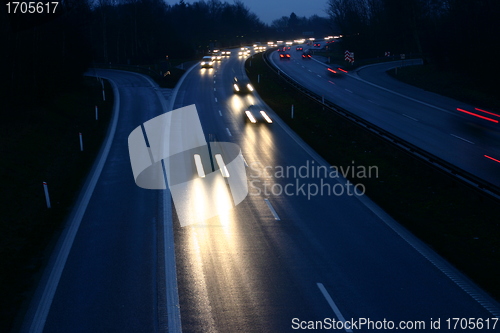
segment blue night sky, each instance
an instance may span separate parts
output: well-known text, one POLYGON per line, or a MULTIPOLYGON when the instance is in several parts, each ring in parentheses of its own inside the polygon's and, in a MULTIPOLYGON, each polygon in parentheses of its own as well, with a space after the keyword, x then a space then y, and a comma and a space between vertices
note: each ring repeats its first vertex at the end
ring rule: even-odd
MULTIPOLYGON (((304 16, 309 17, 315 14, 322 17, 326 17, 327 0, 247 0, 243 0, 244 5, 249 8, 251 12, 255 13, 263 22, 270 25, 273 20, 280 18, 283 16, 288 16, 293 12, 300 17, 304 16)), ((170 4, 176 3, 179 1, 166 0, 170 4)), ((185 0, 186 3, 193 3, 197 0, 185 0)), ((233 3, 231 0, 220 0, 223 2, 233 3)))

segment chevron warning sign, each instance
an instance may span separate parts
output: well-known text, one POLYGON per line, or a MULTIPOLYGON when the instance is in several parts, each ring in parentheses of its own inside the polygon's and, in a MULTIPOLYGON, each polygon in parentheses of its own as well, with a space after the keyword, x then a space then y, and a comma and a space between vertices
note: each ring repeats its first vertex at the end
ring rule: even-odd
POLYGON ((350 62, 353 63, 354 61, 354 53, 347 50, 345 52, 345 60, 350 62))

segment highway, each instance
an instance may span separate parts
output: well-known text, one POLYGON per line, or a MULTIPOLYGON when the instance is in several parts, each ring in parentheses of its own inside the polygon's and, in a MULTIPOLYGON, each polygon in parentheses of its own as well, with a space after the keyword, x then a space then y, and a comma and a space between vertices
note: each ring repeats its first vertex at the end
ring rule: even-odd
MULTIPOLYGON (((280 167, 292 171, 302 167, 310 171, 316 166, 327 166, 326 162, 289 129, 260 99, 257 94, 235 95, 232 88, 233 76, 244 76, 244 59, 236 55, 215 64, 214 69, 201 69, 197 64, 189 70, 169 102, 165 101, 152 83, 139 75, 125 72, 98 70, 97 75, 114 81, 119 97, 119 114, 110 147, 92 191, 79 200, 78 208, 86 198, 88 204, 76 226, 72 217, 62 235, 26 316, 22 331, 39 332, 292 332, 302 321, 368 319, 375 321, 422 321, 426 326, 419 331, 431 331, 430 322, 454 317, 487 319, 500 316, 500 306, 481 290, 364 196, 348 194, 344 179, 290 173, 287 177, 277 173, 280 167), (168 103, 175 109, 195 104, 207 141, 231 142, 238 145, 247 164, 249 194, 243 202, 218 216, 182 227, 178 217, 183 214, 171 201, 167 191, 142 189, 134 183, 126 139, 136 127, 168 110, 168 103), (251 124, 244 121, 243 111, 250 103, 264 106, 273 120, 273 124, 251 124), (338 194, 308 195, 313 187, 336 189, 338 194), (171 231, 175 242, 175 263, 169 256, 172 252, 171 231)), ((204 209, 207 199, 201 196, 194 209, 204 209)), ((345 103, 358 104, 343 92, 345 103)), ((224 202, 226 193, 220 192, 217 197, 224 202)), ((292 62, 288 65, 292 71, 298 66, 292 62)), ((367 326, 353 331, 367 332, 367 326)), ((383 96, 373 102, 385 103, 383 96)))
MULTIPOLYGON (((272 53, 271 61, 281 70, 303 86, 331 101, 341 107, 363 118, 377 126, 434 155, 496 186, 500 186, 500 163, 484 155, 500 160, 500 123, 500 116, 475 110, 482 106, 473 106, 399 82, 385 73, 389 69, 401 64, 401 61, 368 66, 354 72, 331 75, 327 70, 327 65, 314 59, 302 60, 301 53, 293 48, 289 51, 291 60, 279 60, 277 52, 272 53), (489 119, 479 118, 457 110, 457 108, 480 115, 489 119)), ((418 60, 404 60, 407 64, 418 60)))

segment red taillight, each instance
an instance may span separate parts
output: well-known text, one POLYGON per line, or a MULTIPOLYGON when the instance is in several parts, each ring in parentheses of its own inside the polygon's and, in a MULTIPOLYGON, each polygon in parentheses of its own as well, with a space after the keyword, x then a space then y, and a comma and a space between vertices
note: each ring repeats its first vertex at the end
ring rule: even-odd
POLYGON ((349 72, 341 68, 339 68, 337 69, 345 73, 347 73, 349 72))
POLYGON ((500 163, 500 160, 494 158, 487 155, 485 155, 483 156, 494 161, 500 163))
POLYGON ((328 72, 329 71, 333 73, 338 73, 336 71, 330 68, 328 68, 328 72))
POLYGON ((472 115, 477 117, 483 119, 496 123, 500 123, 497 120, 482 116, 459 108, 457 108, 458 111, 472 115))
POLYGON ((500 115, 490 112, 477 108, 474 109, 481 112, 482 112, 498 117, 500 117, 500 115))

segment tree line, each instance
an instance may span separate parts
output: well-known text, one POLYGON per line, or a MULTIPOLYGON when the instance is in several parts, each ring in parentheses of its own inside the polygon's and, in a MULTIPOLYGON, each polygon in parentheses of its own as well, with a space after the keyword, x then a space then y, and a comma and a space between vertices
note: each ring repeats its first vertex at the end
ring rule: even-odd
MULTIPOLYGON (((5 46, 0 54, 0 66, 3 76, 0 98, 18 105, 20 101, 35 102, 50 100, 59 90, 78 84, 87 68, 93 63, 114 63, 136 65, 157 63, 166 59, 181 58, 185 59, 202 54, 210 47, 230 47, 284 36, 284 30, 265 24, 240 0, 229 3, 218 0, 200 1, 188 4, 183 0, 173 4, 160 0, 61 0, 55 13, 37 14, 9 14, 3 9, 0 15, 0 43, 5 46)), ((286 29, 285 35, 295 30, 299 31, 302 23, 307 22, 302 28, 311 29, 314 25, 323 24, 326 19, 314 18, 310 21, 304 18, 292 20, 292 29, 286 29)), ((8 113, 4 107, 2 113, 8 113)))
POLYGON ((466 71, 477 77, 500 74, 497 60, 500 53, 498 43, 500 38, 498 20, 500 16, 500 1, 493 0, 347 0, 328 0, 328 12, 331 20, 337 24, 344 36, 345 48, 356 53, 356 57, 369 58, 383 56, 386 51, 395 54, 419 53, 423 55, 425 61, 432 61, 442 68, 466 71))

